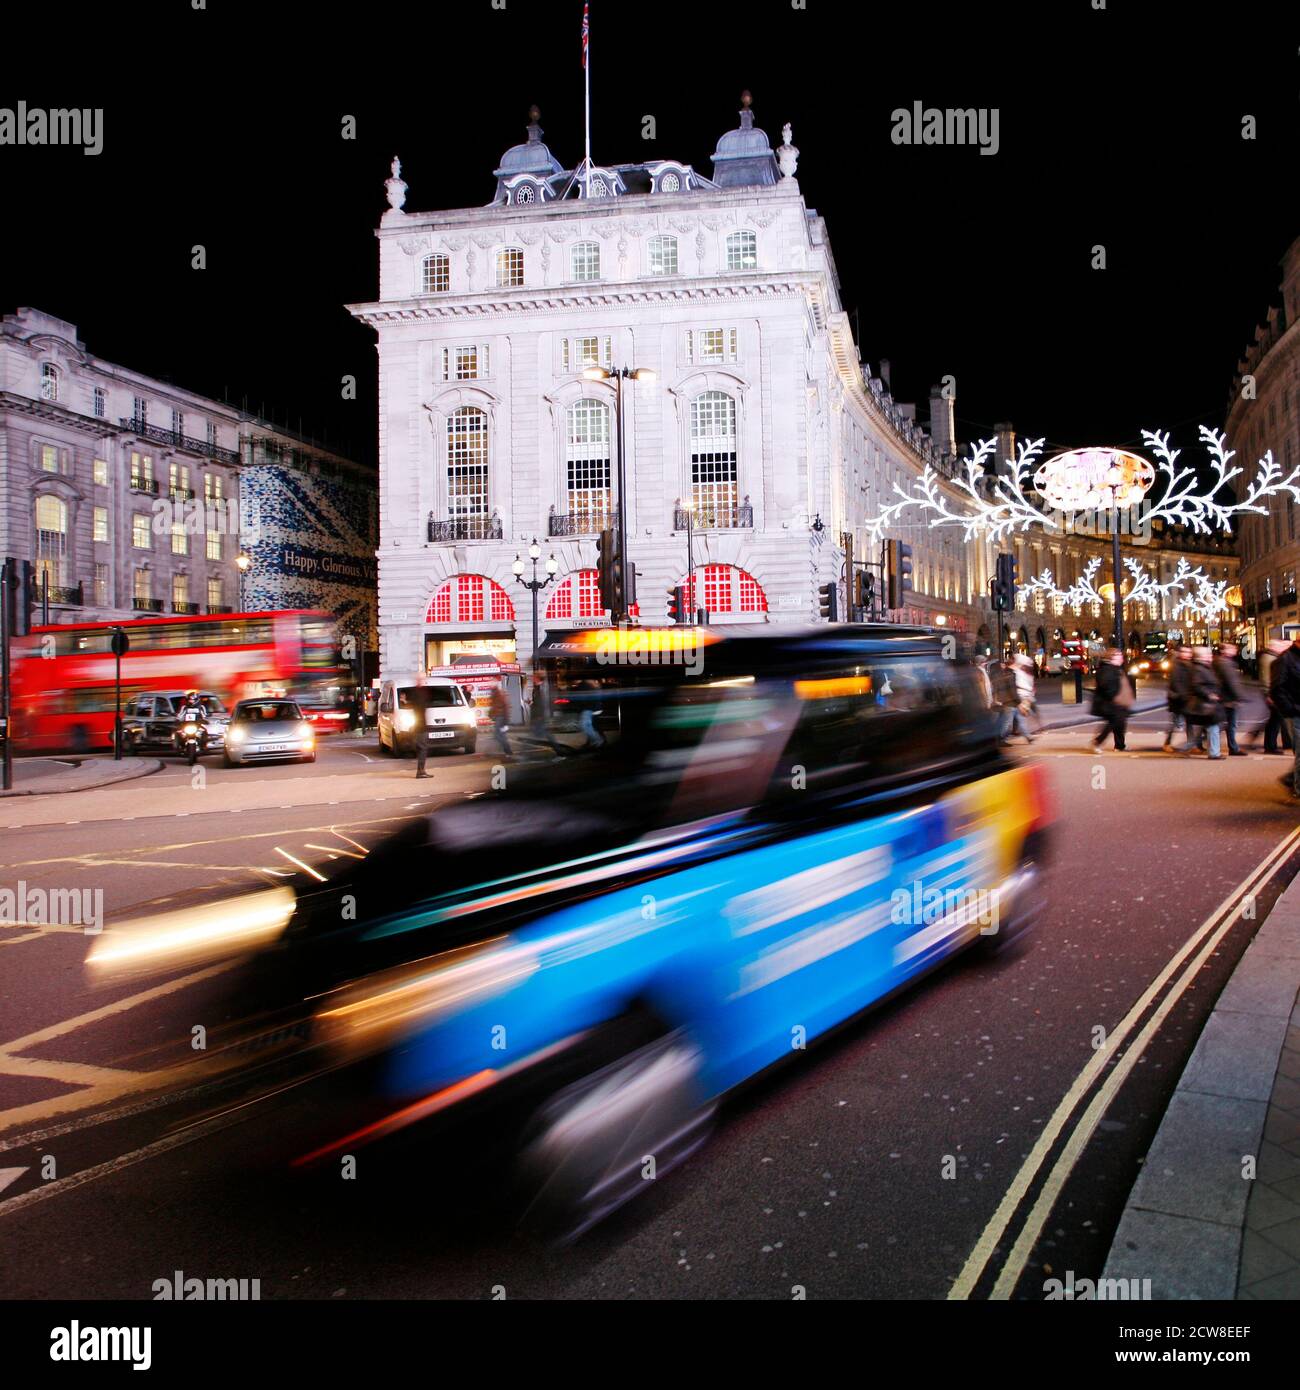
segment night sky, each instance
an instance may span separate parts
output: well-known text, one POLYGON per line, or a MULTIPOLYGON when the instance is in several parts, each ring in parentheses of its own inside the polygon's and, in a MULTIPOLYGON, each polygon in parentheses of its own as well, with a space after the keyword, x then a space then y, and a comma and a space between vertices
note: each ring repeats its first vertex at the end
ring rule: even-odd
MULTIPOLYGON (((709 173, 717 136, 733 126, 744 87, 774 147, 791 120, 804 199, 827 219, 847 309, 857 309, 863 357, 892 360, 894 395, 921 403, 943 373, 956 376, 959 435, 970 440, 1004 418, 1054 444, 1137 443, 1141 426, 1169 428, 1194 452, 1196 423, 1220 424, 1235 362, 1277 294, 1279 256, 1300 232, 1296 184, 1300 33, 1297 6, 1224 7, 1055 0, 1050 5, 769 3, 622 4, 592 0, 593 156, 606 164, 673 156, 709 173), (919 100, 931 107, 998 106, 1000 152, 891 144, 891 111, 919 100), (1089 268, 1093 244, 1105 244, 1108 269, 1089 268), (1240 138, 1245 114, 1258 118, 1258 139, 1240 138), (657 118, 657 140, 640 138, 645 114, 657 118)), ((71 4, 22 37, 24 80, 3 104, 104 106, 105 152, 0 147, 5 216, 0 311, 31 304, 73 321, 94 354, 248 407, 375 461, 374 336, 341 307, 376 295, 376 228, 391 156, 401 154, 410 211, 487 204, 501 152, 524 138, 528 107, 536 101, 551 151, 570 168, 582 154, 581 0, 465 0, 339 9, 211 2, 206 13, 178 0, 121 11, 71 4), (339 398, 345 372, 362 383, 356 403, 339 398), (189 269, 193 244, 207 247, 208 269, 189 269), (357 117, 358 139, 339 138, 344 114, 357 117)))

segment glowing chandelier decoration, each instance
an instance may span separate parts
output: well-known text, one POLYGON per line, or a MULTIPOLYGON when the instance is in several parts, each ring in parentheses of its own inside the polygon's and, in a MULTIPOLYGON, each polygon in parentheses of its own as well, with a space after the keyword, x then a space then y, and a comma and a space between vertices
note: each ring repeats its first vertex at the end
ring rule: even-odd
POLYGON ((1039 463, 1045 439, 1020 442, 1005 474, 986 470, 997 448, 994 440, 981 440, 963 462, 963 472, 949 481, 928 465, 909 488, 893 483, 898 500, 885 504, 878 515, 865 521, 874 541, 898 525, 959 526, 966 542, 978 537, 994 542, 1035 525, 1056 533, 1064 530, 1062 513, 1142 505, 1144 523, 1160 520, 1207 534, 1217 527, 1230 534, 1234 519, 1246 514, 1268 515, 1264 500, 1285 493, 1300 502, 1300 465, 1286 476, 1269 449, 1258 462, 1256 475, 1241 501, 1223 491, 1244 469, 1230 466, 1236 452, 1226 448, 1227 433, 1200 426, 1199 437, 1206 446, 1213 475, 1210 486, 1203 489, 1195 469, 1177 464, 1181 451, 1170 447, 1168 432, 1142 430, 1142 438, 1157 460, 1155 465, 1125 450, 1077 449, 1039 463), (1146 492, 1158 482, 1165 484, 1157 502, 1146 501, 1146 492), (917 522, 902 521, 910 513, 920 513, 917 522), (1050 510, 1030 498, 1045 498, 1050 510))

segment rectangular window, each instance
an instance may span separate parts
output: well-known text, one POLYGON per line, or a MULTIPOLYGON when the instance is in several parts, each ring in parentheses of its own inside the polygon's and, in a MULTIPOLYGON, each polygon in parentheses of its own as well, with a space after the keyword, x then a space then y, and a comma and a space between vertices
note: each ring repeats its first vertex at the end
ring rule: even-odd
POLYGON ((184 611, 188 605, 188 578, 184 575, 177 574, 172 577, 172 605, 174 611, 184 611))
POLYGON ((58 376, 57 369, 50 364, 46 363, 41 366, 41 399, 55 403, 58 399, 58 376))
POLYGON ((188 555, 188 536, 183 521, 177 521, 172 524, 170 532, 171 540, 171 552, 175 555, 188 555))
POLYGON ((109 567, 107 563, 97 562, 94 566, 94 602, 100 606, 106 606, 110 603, 109 592, 109 567))
POLYGON ((95 417, 101 419, 106 417, 106 394, 103 388, 96 387, 93 391, 93 413, 95 417))
POLYGON ((509 247, 498 250, 496 260, 496 286, 501 287, 518 287, 524 285, 524 254, 522 249, 509 247))
POLYGON ((143 398, 137 396, 133 398, 133 423, 137 423, 143 425, 148 423, 148 402, 143 398))
POLYGON ((204 478, 204 497, 206 502, 220 502, 222 498, 222 489, 223 481, 221 476, 208 473, 204 478))
POLYGON ((108 474, 108 464, 106 460, 96 458, 93 461, 93 481, 95 485, 102 486, 107 486, 109 481, 108 474))
POLYGON ((41 449, 41 468, 48 473, 59 473, 59 462, 58 451, 55 446, 43 445, 41 449))
POLYGON ((677 245, 676 238, 669 236, 656 236, 651 239, 649 245, 649 254, 650 274, 655 275, 676 275, 678 270, 677 245))
POLYGON ((474 344, 442 349, 442 379, 449 381, 472 380, 487 375, 487 349, 474 344))
POLYGON ((130 470, 132 488, 147 490, 151 490, 153 482, 153 464, 152 457, 132 451, 130 470))
POLYGON ((687 360, 692 363, 712 363, 733 362, 737 361, 737 329, 733 327, 688 330, 686 336, 687 360))
POLYGON ((222 557, 222 535, 220 531, 210 529, 206 536, 206 558, 210 561, 220 561, 222 557))
POLYGON ((220 608, 223 604, 223 580, 218 577, 210 577, 207 581, 207 604, 209 611, 220 608))
POLYGON ((107 508, 96 506, 93 510, 93 541, 98 542, 108 542, 110 538, 109 533, 109 513, 107 508))
POLYGON ((172 433, 178 436, 182 436, 184 432, 184 417, 182 412, 174 408, 171 410, 172 428, 172 433))
POLYGON ((206 423, 206 439, 209 446, 215 447, 217 443, 217 429, 216 424, 210 421, 206 423))
POLYGON ((133 597, 137 604, 150 602, 152 595, 151 572, 142 568, 138 568, 134 571, 133 590, 133 597))
POLYGON ((572 278, 576 281, 594 281, 600 278, 600 249, 597 242, 583 242, 575 245, 572 249, 571 258, 572 278))
POLYGON ((147 550, 151 548, 151 519, 148 514, 134 513, 132 519, 132 547, 147 550))
POLYGON ((440 293, 447 292, 449 288, 449 258, 441 254, 433 254, 424 259, 422 269, 422 284, 424 293, 440 293))
POLYGON ((189 470, 188 465, 171 462, 169 466, 169 487, 170 495, 174 498, 187 498, 190 492, 189 483, 189 470))

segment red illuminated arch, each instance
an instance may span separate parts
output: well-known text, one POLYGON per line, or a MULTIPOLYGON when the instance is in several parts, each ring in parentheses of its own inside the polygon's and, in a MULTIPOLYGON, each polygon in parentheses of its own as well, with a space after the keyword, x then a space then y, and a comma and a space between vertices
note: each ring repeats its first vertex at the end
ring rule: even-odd
POLYGON ((512 623, 516 620, 512 601, 504 588, 486 576, 477 574, 459 574, 448 580, 437 589, 431 598, 425 617, 426 624, 473 623, 477 622, 512 623))
POLYGON ((701 606, 710 613, 734 613, 755 614, 768 612, 768 602, 764 590, 752 574, 738 567, 722 564, 711 564, 695 569, 694 584, 698 589, 702 602, 697 604, 691 583, 687 584, 687 606, 691 611, 701 606))
POLYGON ((603 618, 606 611, 600 600, 597 570, 593 569, 583 569, 572 573, 559 582, 546 607, 545 618, 549 621, 595 618, 603 618))

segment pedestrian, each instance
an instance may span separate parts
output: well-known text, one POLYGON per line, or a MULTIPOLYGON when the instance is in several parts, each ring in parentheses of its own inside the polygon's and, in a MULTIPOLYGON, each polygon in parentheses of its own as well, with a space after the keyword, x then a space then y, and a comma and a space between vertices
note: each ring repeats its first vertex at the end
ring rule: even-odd
POLYGON ((509 708, 502 683, 498 683, 493 687, 489 702, 489 713, 495 735, 500 745, 503 754, 507 757, 513 757, 508 731, 509 717, 509 708))
POLYGON ((535 684, 529 714, 529 734, 535 740, 546 745, 559 757, 573 756, 575 751, 557 740, 550 726, 546 695, 539 679, 535 684))
POLYGON ((584 747, 593 749, 603 747, 605 743, 605 739, 596 728, 595 719, 599 704, 601 688, 598 682, 593 679, 583 682, 579 718, 579 727, 586 740, 584 747))
POLYGON ((1001 743, 1009 743, 1017 712, 1017 699, 1012 661, 1008 658, 995 662, 991 661, 987 668, 991 684, 993 705, 998 717, 998 736, 1001 743))
POLYGON ((976 679, 985 707, 989 709, 995 708, 992 682, 990 678, 989 669, 991 662, 977 660, 974 664, 974 671, 976 679))
POLYGON ((1295 755, 1291 791, 1296 799, 1300 799, 1300 632, 1296 639, 1275 657, 1271 679, 1271 692, 1274 703, 1290 734, 1295 755))
POLYGON ((1237 734, 1239 708, 1245 700, 1246 693, 1237 659, 1238 648, 1231 641, 1220 644, 1213 663, 1219 682, 1225 716, 1224 725, 1228 756, 1242 757, 1247 755, 1238 745, 1237 734))
POLYGON ((1167 699, 1170 721, 1163 745, 1163 751, 1175 753, 1173 742, 1175 734, 1181 729, 1187 731, 1188 739, 1184 751, 1190 744, 1190 734, 1185 721, 1186 708, 1191 684, 1191 647, 1181 646, 1176 651, 1170 673, 1167 699))
MULTIPOLYGON (((1224 718, 1223 694, 1210 649, 1206 647, 1194 648, 1186 715, 1190 743, 1193 729, 1204 730, 1208 741, 1208 755, 1211 760, 1222 760, 1220 727, 1224 718)), ((1183 750, 1189 754, 1199 752, 1199 735, 1197 745, 1183 750)))
POLYGON ((1126 729, 1129 712, 1135 699, 1132 683, 1124 667, 1123 653, 1118 648, 1110 648, 1106 652, 1097 670, 1095 690, 1091 709, 1094 716, 1105 721, 1105 726, 1091 742, 1093 750, 1099 752, 1107 735, 1112 736, 1115 751, 1126 751, 1126 729))
POLYGON ((1266 707, 1266 721, 1256 729, 1252 743, 1252 747, 1258 747, 1262 741, 1265 754, 1276 755, 1292 747, 1287 724, 1277 709, 1273 694, 1273 683, 1275 674, 1278 670, 1277 657, 1286 651, 1289 644, 1280 638, 1269 642, 1260 654, 1257 664, 1266 707))
POLYGON ((416 684, 414 688, 405 693, 408 707, 414 712, 414 725, 412 735, 416 756, 416 778, 427 778, 426 765, 428 750, 428 733, 427 712, 429 705, 429 692, 425 681, 425 677, 422 673, 416 676, 416 684))
MULTIPOLYGON (((1036 695, 1035 666, 1033 661, 1026 653, 1020 653, 1013 660, 1013 675, 1016 699, 1016 710, 1013 719, 1013 729, 1018 724, 1027 743, 1032 743, 1033 739, 1028 730, 1028 717, 1036 712, 1036 695)), ((1040 733, 1042 725, 1040 717, 1039 722, 1040 733)))

